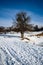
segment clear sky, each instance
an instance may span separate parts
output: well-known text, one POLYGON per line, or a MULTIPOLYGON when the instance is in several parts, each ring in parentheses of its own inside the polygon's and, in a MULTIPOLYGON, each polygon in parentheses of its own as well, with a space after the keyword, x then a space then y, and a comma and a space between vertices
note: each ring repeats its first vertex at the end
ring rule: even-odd
POLYGON ((40 25, 43 26, 43 0, 0 0, 0 26, 11 26, 13 21, 12 18, 15 18, 16 13, 20 11, 24 11, 28 13, 27 14, 31 17, 31 23, 34 24, 38 24, 40 27, 40 25))

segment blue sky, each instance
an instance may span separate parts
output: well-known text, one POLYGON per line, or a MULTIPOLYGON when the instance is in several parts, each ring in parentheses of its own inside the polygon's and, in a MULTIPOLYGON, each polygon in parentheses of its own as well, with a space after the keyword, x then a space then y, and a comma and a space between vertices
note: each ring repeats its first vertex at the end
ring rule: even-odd
POLYGON ((0 0, 0 26, 11 26, 13 21, 12 18, 15 18, 16 13, 20 12, 18 11, 23 11, 27 12, 27 13, 31 18, 31 23, 36 25, 36 24, 40 26, 43 26, 43 0, 0 0))

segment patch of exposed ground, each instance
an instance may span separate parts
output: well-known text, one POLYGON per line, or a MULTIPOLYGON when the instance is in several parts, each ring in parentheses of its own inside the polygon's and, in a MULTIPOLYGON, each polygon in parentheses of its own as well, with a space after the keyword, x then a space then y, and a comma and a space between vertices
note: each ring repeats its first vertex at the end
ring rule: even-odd
POLYGON ((34 36, 43 36, 43 32, 41 33, 34 36))

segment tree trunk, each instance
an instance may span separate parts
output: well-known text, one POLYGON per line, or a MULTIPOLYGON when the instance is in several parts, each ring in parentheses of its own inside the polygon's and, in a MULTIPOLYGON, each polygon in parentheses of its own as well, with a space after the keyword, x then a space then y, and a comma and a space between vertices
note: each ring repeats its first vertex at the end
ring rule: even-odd
POLYGON ((21 33, 21 37, 23 40, 24 36, 24 33, 22 31, 21 33))

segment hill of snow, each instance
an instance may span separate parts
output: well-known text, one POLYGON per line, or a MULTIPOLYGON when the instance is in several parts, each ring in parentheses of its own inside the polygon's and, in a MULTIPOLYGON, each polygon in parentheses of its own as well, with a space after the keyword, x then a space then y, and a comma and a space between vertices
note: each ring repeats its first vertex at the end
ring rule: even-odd
POLYGON ((0 65, 43 65, 43 46, 40 46, 41 43, 43 43, 43 37, 37 38, 35 35, 34 37, 30 35, 30 36, 27 34, 24 35, 30 39, 31 40, 25 40, 27 39, 21 40, 20 35, 21 34, 15 34, 17 33, 13 34, 8 34, 4 35, 6 34, 1 34, 0 37, 0 65), (38 46, 38 44, 39 44, 39 45, 38 46))

